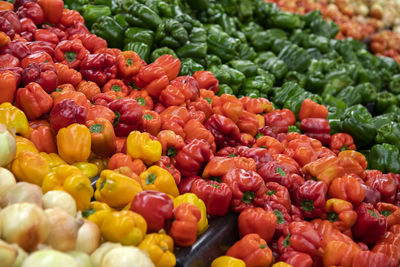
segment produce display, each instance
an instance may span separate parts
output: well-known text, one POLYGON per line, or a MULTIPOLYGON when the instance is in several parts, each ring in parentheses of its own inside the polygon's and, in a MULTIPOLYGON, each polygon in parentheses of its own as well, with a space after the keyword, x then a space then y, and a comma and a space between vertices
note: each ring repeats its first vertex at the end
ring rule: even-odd
POLYGON ((259 0, 187 1, 171 0, 16 0, 0 2, 0 265, 6 267, 47 267, 170 266, 253 267, 369 266, 396 267, 400 262, 400 71, 398 63, 390 57, 377 57, 368 52, 366 45, 353 39, 336 40, 340 28, 331 21, 325 21, 319 11, 306 10, 305 15, 281 11, 276 5, 259 0), (217 233, 226 223, 231 224, 228 243, 209 256, 188 259, 180 255, 214 248, 204 236, 217 233))

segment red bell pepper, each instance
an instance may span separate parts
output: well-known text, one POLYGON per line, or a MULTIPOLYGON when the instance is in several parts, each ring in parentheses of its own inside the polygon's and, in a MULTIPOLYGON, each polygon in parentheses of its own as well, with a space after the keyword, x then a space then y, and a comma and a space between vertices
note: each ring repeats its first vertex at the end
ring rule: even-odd
POLYGON ((54 53, 55 45, 51 43, 42 41, 37 41, 33 42, 29 42, 25 43, 30 52, 30 53, 26 54, 27 55, 31 53, 32 53, 41 52, 45 52, 49 54, 52 58, 54 55, 54 53))
POLYGON ((181 173, 183 177, 188 177, 194 175, 198 175, 203 166, 209 161, 213 154, 210 145, 206 141, 197 139, 193 139, 187 144, 179 151, 176 157, 176 167, 181 173))
POLYGON ((135 78, 135 85, 141 88, 146 90, 150 96, 155 97, 159 97, 163 89, 168 85, 169 81, 166 71, 160 66, 153 63, 147 66, 141 67, 135 78))
POLYGON ((196 181, 198 179, 203 179, 199 176, 190 176, 181 180, 181 182, 178 187, 180 194, 189 193, 191 192, 191 187, 194 181, 196 181))
POLYGON ((103 86, 102 91, 104 93, 106 93, 110 91, 113 91, 118 93, 123 97, 127 96, 129 92, 128 88, 122 80, 116 79, 111 79, 103 86))
POLYGON ((204 89, 210 90, 214 92, 215 93, 217 93, 219 89, 219 82, 212 73, 213 72, 207 71, 198 71, 193 74, 193 78, 198 82, 199 88, 204 89))
POLYGON ((10 54, 16 57, 20 60, 21 60, 30 54, 31 54, 31 51, 29 47, 25 43, 20 40, 14 40, 10 42, 9 42, 4 46, 1 48, 0 53, 1 54, 10 54))
POLYGON ((328 110, 324 105, 320 105, 310 99, 304 99, 302 103, 299 114, 299 119, 302 120, 308 118, 321 118, 326 119, 328 115, 328 110))
POLYGON ((36 25, 41 25, 44 21, 44 14, 43 10, 39 4, 38 4, 34 1, 26 1, 22 6, 18 8, 17 12, 16 12, 19 18, 28 18, 32 20, 36 25))
POLYGON ((357 216, 357 220, 352 228, 352 232, 355 239, 363 242, 369 245, 373 244, 381 238, 385 232, 387 228, 387 221, 386 217, 380 214, 379 211, 374 208, 372 204, 368 203, 362 203, 356 208, 357 216))
POLYGON ((53 92, 56 88, 58 83, 57 76, 57 71, 51 63, 32 63, 25 68, 22 74, 22 84, 25 86, 31 82, 35 82, 39 84, 47 93, 53 92))
POLYGON ((240 131, 236 124, 230 119, 221 115, 215 114, 209 118, 205 124, 205 127, 214 135, 216 144, 219 149, 226 146, 235 146, 240 139, 240 131))
POLYGON ((292 223, 292 218, 288 211, 284 206, 277 202, 273 201, 266 201, 263 207, 265 211, 270 211, 274 213, 277 219, 275 237, 278 237, 282 235, 284 231, 288 226, 291 221, 292 223))
POLYGON ((391 203, 393 203, 395 200, 398 184, 397 180, 391 175, 389 174, 382 174, 378 175, 369 177, 366 181, 366 185, 370 186, 371 188, 376 190, 380 193, 381 197, 381 201, 391 203))
POLYGON ((331 130, 328 120, 324 118, 306 118, 302 120, 301 119, 300 127, 301 131, 306 135, 312 138, 314 138, 320 141, 325 145, 329 145, 331 138, 330 134, 331 130))
POLYGON ((275 110, 265 114, 263 116, 265 120, 265 125, 269 127, 275 135, 276 134, 283 133, 287 133, 288 129, 289 123, 279 111, 275 110))
POLYGON ((285 179, 286 175, 286 173, 285 168, 276 162, 272 161, 271 161, 264 164, 263 164, 261 168, 257 170, 257 171, 264 180, 266 182, 275 182, 281 184, 283 183, 282 179, 285 179))
POLYGON ((39 126, 31 131, 30 135, 30 139, 38 150, 40 152, 53 153, 57 153, 56 142, 55 137, 52 132, 51 128, 48 126, 39 126))
POLYGON ((185 145, 185 143, 182 137, 178 135, 176 135, 173 131, 169 130, 163 130, 159 132, 158 131, 157 138, 160 143, 161 143, 163 156, 164 155, 165 155, 169 157, 174 158, 177 154, 185 145))
POLYGON ((323 212, 325 204, 325 200, 328 189, 327 185, 322 181, 317 182, 313 180, 308 180, 295 191, 293 196, 293 200, 296 205, 301 211, 303 215, 307 218, 312 218, 319 217, 323 212))
POLYGON ((114 126, 116 135, 121 137, 122 136, 128 136, 130 132, 136 130, 140 130, 142 126, 142 108, 135 100, 128 98, 124 98, 122 99, 117 99, 108 104, 108 107, 114 112, 116 116, 114 122, 114 126))
POLYGON ((84 18, 82 17, 78 11, 74 10, 67 9, 63 9, 62 14, 62 15, 59 22, 58 27, 63 28, 67 28, 71 26, 73 26, 74 21, 78 21, 84 23, 84 18))
POLYGON ((180 60, 178 58, 174 58, 173 56, 168 54, 164 54, 156 59, 152 64, 156 66, 160 66, 165 72, 169 80, 170 81, 174 80, 178 75, 180 70, 181 64, 180 60))
POLYGON ((6 71, 0 71, 0 103, 6 102, 10 102, 11 104, 14 100, 15 92, 17 88, 17 78, 14 72, 8 70, 6 71))
POLYGON ((351 135, 344 133, 337 133, 331 136, 330 146, 329 144, 331 150, 337 154, 345 150, 356 150, 356 145, 355 147, 354 141, 351 135))
POLYGON ((151 110, 145 110, 143 111, 142 120, 142 130, 147 132, 154 136, 158 136, 156 135, 160 132, 161 124, 161 119, 160 115, 156 112, 151 110))
POLYGON ((272 251, 268 246, 265 240, 264 240, 257 234, 248 234, 238 241, 227 251, 226 255, 243 260, 246 264, 247 267, 270 266, 273 261, 272 251))
POLYGON ((38 84, 33 82, 34 83, 30 83, 23 88, 18 89, 16 95, 16 102, 18 106, 20 106, 30 120, 36 119, 40 117, 44 114, 49 112, 53 105, 53 100, 51 96, 44 91, 42 87, 38 84))
POLYGON ((255 208, 250 208, 246 209, 240 213, 238 220, 239 233, 241 237, 245 236, 248 234, 258 234, 261 238, 267 242, 270 242, 274 234, 277 223, 277 218, 273 211, 267 211, 261 208, 257 207, 255 208))
POLYGON ((167 87, 161 91, 159 98, 159 100, 165 107, 174 106, 178 106, 184 103, 185 101, 185 97, 183 93, 177 88, 171 85, 167 85, 167 87))
POLYGON ((248 171, 241 169, 233 169, 226 174, 222 178, 222 182, 226 183, 232 189, 232 193, 231 210, 235 212, 240 212, 247 208, 258 206, 260 207, 264 205, 265 199, 265 194, 267 190, 265 186, 264 182, 260 175, 253 171, 248 171))
POLYGON ((393 225, 399 224, 400 226, 400 208, 392 204, 383 202, 378 202, 380 203, 377 203, 376 207, 379 212, 386 217, 387 217, 388 223, 388 227, 390 227, 393 225))
POLYGON ((161 156, 160 160, 154 164, 168 171, 173 177, 175 181, 176 185, 179 185, 181 181, 181 174, 179 171, 173 164, 170 157, 166 156, 161 156))
POLYGON ((75 101, 71 99, 65 99, 60 102, 54 105, 54 106, 50 113, 50 124, 53 131, 57 133, 60 129, 66 127, 71 124, 75 123, 84 124, 86 120, 86 116, 87 112, 86 108, 75 103, 75 101))
POLYGON ((197 238, 197 224, 201 217, 201 213, 199 208, 193 204, 187 203, 183 203, 174 209, 173 213, 175 218, 170 229, 169 235, 171 235, 177 245, 185 247, 190 246, 194 244, 197 238))
POLYGON ((362 178, 364 178, 366 174, 365 171, 367 167, 368 163, 365 157, 362 153, 352 150, 344 150, 346 151, 341 151, 338 155, 339 163, 344 169, 346 174, 354 174, 362 178))
POLYGON ((183 83, 187 88, 190 93, 190 96, 186 96, 189 100, 194 101, 198 99, 199 97, 200 92, 199 91, 199 85, 196 79, 191 76, 180 76, 170 82, 172 83, 170 84, 175 84, 176 82, 183 83))
POLYGON ((53 63, 53 59, 52 58, 48 53, 44 52, 36 52, 34 53, 33 53, 24 58, 21 62, 21 67, 24 68, 25 68, 32 63, 53 63))
POLYGON ((33 21, 29 18, 22 18, 20 20, 22 27, 21 34, 20 32, 21 37, 27 40, 27 41, 31 41, 33 40, 33 36, 37 29, 37 27, 33 21))
POLYGON ((296 251, 287 251, 280 256, 280 260, 283 261, 292 266, 301 267, 312 267, 313 263, 311 256, 305 253, 300 252, 296 251))
POLYGON ((70 40, 66 40, 59 43, 58 44, 55 49, 54 56, 54 57, 56 61, 66 65, 70 68, 78 69, 81 64, 82 61, 89 55, 89 51, 84 47, 82 43, 76 40, 68 41, 70 40))
POLYGON ((202 139, 208 142, 210 145, 214 153, 216 151, 216 147, 214 135, 199 121, 195 119, 191 119, 185 123, 183 130, 185 135, 185 139, 189 140, 192 139, 202 139))
POLYGON ((10 29, 11 29, 15 32, 14 33, 18 34, 22 32, 22 25, 16 13, 10 10, 1 10, 0 13, 1 20, 5 19, 11 25, 9 25, 5 22, 2 23, 0 27, 1 31, 5 32, 12 40, 14 37, 14 35, 12 35, 12 30, 10 33, 10 29), (11 36, 10 34, 11 32, 11 36))
POLYGON ((130 210, 138 213, 144 217, 147 223, 148 231, 152 232, 156 232, 162 229, 167 225, 168 221, 173 218, 173 211, 174 207, 172 199, 166 194, 162 192, 155 191, 149 190, 145 190, 136 195, 135 196, 130 206, 130 210))
POLYGON ((289 213, 291 210, 291 202, 290 195, 288 189, 284 186, 280 185, 279 183, 273 182, 267 182, 266 185, 267 191, 265 197, 266 201, 272 201, 280 204, 286 208, 289 213))
POLYGON ((60 20, 61 19, 64 7, 64 2, 61 0, 39 0, 37 1, 41 8, 43 9, 45 21, 50 23, 53 24, 57 24, 60 20))
POLYGON ((242 157, 238 157, 230 155, 229 157, 221 157, 215 156, 208 162, 203 171, 202 177, 205 179, 210 179, 220 181, 222 177, 232 170, 237 168, 242 169, 248 171, 256 171, 256 166, 254 160, 249 158, 242 157))
POLYGON ((0 68, 9 67, 20 67, 20 60, 16 57, 10 54, 2 54, 4 55, 0 55, 0 68))
POLYGON ((107 42, 103 39, 102 38, 88 32, 86 33, 82 33, 71 35, 69 36, 69 40, 79 39, 87 50, 92 54, 99 50, 103 48, 107 48, 107 42))
POLYGON ((371 251, 360 251, 353 259, 352 267, 356 267, 360 266, 367 267, 373 267, 377 266, 382 267, 394 267, 398 266, 398 264, 395 259, 389 257, 382 253, 375 253, 371 251))
POLYGON ((224 216, 228 211, 232 196, 232 192, 229 186, 223 183, 216 182, 211 180, 198 179, 192 182, 190 192, 196 194, 199 198, 203 200, 206 206, 207 213, 213 216, 224 216))
POLYGON ((57 35, 54 33, 48 30, 42 29, 37 29, 34 34, 34 36, 33 36, 35 41, 43 41, 55 44, 56 46, 60 41, 57 35))
POLYGON ((108 80, 116 78, 117 72, 116 60, 114 56, 109 54, 101 53, 99 54, 91 54, 84 58, 81 63, 80 67, 80 71, 84 79, 95 82, 100 86, 103 86, 108 80))

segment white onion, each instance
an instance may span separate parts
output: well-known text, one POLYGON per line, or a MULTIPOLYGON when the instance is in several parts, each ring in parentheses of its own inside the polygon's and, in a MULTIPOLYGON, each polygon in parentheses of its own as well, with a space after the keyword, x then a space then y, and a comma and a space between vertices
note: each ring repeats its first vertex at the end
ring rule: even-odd
POLYGON ((19 267, 27 256, 27 253, 18 246, 19 245, 13 244, 9 244, 1 240, 0 241, 0 262, 2 267, 19 267))
POLYGON ((59 208, 57 208, 44 210, 48 218, 50 226, 50 231, 45 243, 52 246, 55 249, 62 251, 67 251, 74 250, 76 245, 77 235, 78 237, 78 231, 83 222, 83 219, 76 219, 65 211, 59 208))
POLYGON ((104 243, 91 254, 91 259, 93 266, 94 267, 102 267, 102 262, 105 255, 111 250, 115 248, 121 247, 123 246, 119 243, 115 243, 107 242, 105 243, 104 243))
POLYGON ((5 166, 11 162, 14 158, 16 153, 16 143, 15 136, 12 134, 7 130, 7 126, 3 124, 0 124, 0 165, 1 167, 5 166))
POLYGON ((92 267, 92 265, 91 260, 89 255, 81 251, 71 251, 67 253, 71 256, 72 256, 78 265, 80 267, 92 267))
POLYGON ((31 203, 17 203, 8 206, 0 212, 0 220, 2 228, 2 238, 9 243, 17 243, 22 248, 27 251, 32 251, 36 248, 38 244, 45 241, 49 233, 49 221, 44 211, 36 205, 31 203))
POLYGON ((11 172, 5 168, 1 167, 0 168, 0 201, 7 192, 11 186, 16 184, 16 180, 12 172, 11 172))
POLYGON ((72 216, 76 216, 76 203, 74 199, 71 195, 66 192, 59 190, 55 190, 53 191, 49 191, 45 194, 42 196, 44 210, 45 209, 52 208, 56 208, 56 207, 60 208, 64 210, 72 216))
POLYGON ((42 207, 42 196, 43 196, 41 187, 37 185, 25 182, 18 182, 10 187, 8 191, 4 196, 2 206, 4 207, 12 204, 24 202, 35 204, 40 207, 42 207))
POLYGON ((73 257, 67 254, 53 250, 42 250, 33 253, 23 262, 22 267, 79 267, 79 266, 75 261, 73 257))
POLYGON ((136 247, 130 246, 121 247, 115 248, 107 252, 103 258, 101 267, 116 267, 114 266, 123 267, 131 267, 133 263, 135 267, 155 267, 148 255, 144 252, 136 247))
POLYGON ((89 254, 93 253, 100 245, 101 239, 101 233, 99 227, 94 223, 90 221, 85 219, 83 224, 80 228, 78 232, 78 235, 76 243, 76 247, 75 249, 79 251, 82 251, 89 254))

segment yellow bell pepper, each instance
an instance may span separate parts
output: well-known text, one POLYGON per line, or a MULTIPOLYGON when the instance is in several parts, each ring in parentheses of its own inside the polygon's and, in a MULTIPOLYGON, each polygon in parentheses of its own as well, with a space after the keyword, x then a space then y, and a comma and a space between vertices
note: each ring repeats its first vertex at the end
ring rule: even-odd
POLYGON ((208 222, 206 210, 206 207, 203 201, 204 200, 199 199, 195 194, 191 193, 185 193, 185 194, 177 196, 173 201, 174 202, 174 206, 175 208, 184 203, 188 203, 192 204, 196 206, 200 209, 201 213, 201 218, 199 222, 198 223, 198 233, 199 235, 205 232, 208 227, 208 222))
POLYGON ((99 171, 98 172, 98 168, 95 164, 87 162, 78 162, 71 165, 78 167, 82 172, 85 175, 90 179, 91 179, 98 175, 99 171))
POLYGON ((138 131, 132 131, 127 138, 127 153, 135 159, 140 159, 147 164, 151 164, 160 160, 162 149, 161 143, 157 141, 151 139, 148 133, 141 133, 138 131))
POLYGON ((24 151, 28 151, 36 153, 40 153, 39 152, 33 143, 28 139, 20 136, 16 136, 16 156, 18 156, 18 154, 24 151))
POLYGON ((89 178, 84 175, 77 167, 69 165, 59 165, 61 166, 54 167, 49 174, 47 174, 43 181, 42 187, 43 193, 45 193, 51 190, 62 190, 69 193, 75 200, 77 205, 78 210, 83 210, 87 208, 93 195, 93 189, 90 182, 89 178))
POLYGON ((76 162, 86 161, 88 159, 91 152, 91 137, 90 130, 85 126, 80 124, 74 123, 65 128, 60 129, 56 136, 57 142, 57 146, 59 154, 66 162, 70 164, 76 162))
POLYGON ((272 265, 272 267, 293 267, 293 266, 284 262, 280 261, 281 262, 278 262, 272 265))
POLYGON ((51 169, 58 166, 67 164, 58 154, 52 153, 40 152, 39 154, 44 158, 45 158, 49 165, 51 169))
POLYGON ((26 116, 23 111, 22 111, 8 102, 5 102, 0 105, 0 123, 5 124, 10 129, 15 129, 16 133, 18 133, 27 138, 29 138, 30 132, 29 122, 28 121, 26 116))
POLYGON ((16 178, 20 181, 27 182, 38 185, 38 186, 42 186, 43 181, 47 174, 50 173, 50 168, 45 158, 43 158, 40 154, 28 151, 20 152, 13 162, 12 161, 11 169, 16 178))
POLYGON ((173 267, 176 263, 176 259, 173 253, 173 247, 174 249, 173 241, 172 237, 166 234, 162 233, 155 233, 151 234, 147 234, 143 240, 137 248, 147 251, 152 261, 156 267, 173 267))
POLYGON ((96 165, 98 169, 98 171, 99 173, 105 169, 107 168, 108 161, 107 159, 93 158, 94 159, 89 159, 88 162, 96 165))
POLYGON ((100 177, 96 183, 95 200, 107 203, 110 207, 117 208, 122 208, 131 202, 135 196, 137 194, 142 191, 141 185, 136 181, 129 177, 111 170, 105 170, 101 172, 100 177))
POLYGON ((98 225, 100 227, 105 217, 106 216, 114 210, 111 208, 105 203, 96 201, 91 201, 87 210, 82 211, 82 216, 87 219, 98 225))
POLYGON ((153 190, 163 192, 172 196, 175 197, 179 195, 179 191, 175 181, 172 175, 166 170, 158 166, 152 166, 140 174, 140 178, 142 182, 143 188, 146 190, 153 190))
POLYGON ((240 259, 228 256, 221 256, 217 258, 211 263, 211 267, 246 267, 246 266, 245 262, 240 259))
POLYGON ((147 224, 144 218, 139 214, 132 211, 128 211, 115 211, 107 214, 104 218, 100 228, 103 238, 107 241, 114 242, 118 242, 124 245, 138 245, 143 239, 146 233, 147 229, 147 224))

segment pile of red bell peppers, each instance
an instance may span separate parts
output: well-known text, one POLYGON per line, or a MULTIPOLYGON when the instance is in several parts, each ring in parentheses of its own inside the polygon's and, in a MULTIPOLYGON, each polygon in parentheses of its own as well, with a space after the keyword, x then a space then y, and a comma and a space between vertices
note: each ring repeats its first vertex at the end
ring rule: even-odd
MULTIPOLYGON (((227 94, 215 95, 219 88, 219 82, 210 71, 199 71, 190 76, 178 76, 181 60, 165 54, 149 65, 134 52, 108 48, 105 40, 89 33, 80 14, 76 11, 64 9, 62 0, 51 0, 28 1, 24 0, 8 6, 10 10, 0 10, 0 103, 10 102, 23 111, 30 122, 30 134, 25 134, 40 152, 57 153, 56 135, 59 130, 75 123, 84 125, 103 137, 91 140, 92 159, 112 159, 113 165, 104 168, 119 171, 121 167, 128 167, 132 177, 136 177, 152 165, 160 166, 172 175, 180 194, 193 193, 204 202, 209 217, 222 216, 231 211, 239 214, 239 231, 241 239, 226 251, 227 257, 216 260, 211 266, 259 266, 289 266, 398 266, 400 258, 400 175, 367 169, 367 162, 363 154, 357 152, 351 136, 342 132, 331 136, 327 108, 308 99, 303 101, 299 115, 302 134, 290 130, 296 122, 296 116, 289 109, 275 110, 266 98, 235 97, 227 94), (140 156, 134 160, 127 154, 127 136, 134 130, 148 133, 151 139, 162 145, 162 155, 155 163, 140 156), (94 131, 88 120, 111 125, 94 131)), ((187 224, 199 221, 198 207, 193 206, 181 212, 175 208, 175 219, 170 215, 162 226, 166 231, 172 222, 188 220, 187 224)), ((195 234, 186 240, 183 228, 170 233, 181 245, 190 246, 196 241, 195 234)), ((161 190, 162 198, 169 199, 166 193, 161 190)))

